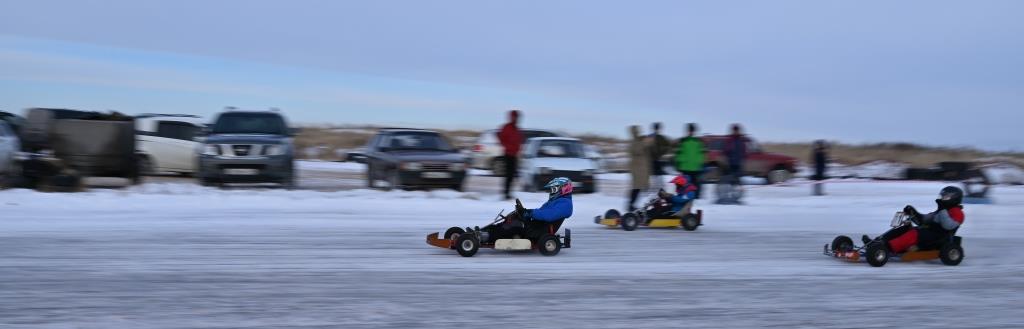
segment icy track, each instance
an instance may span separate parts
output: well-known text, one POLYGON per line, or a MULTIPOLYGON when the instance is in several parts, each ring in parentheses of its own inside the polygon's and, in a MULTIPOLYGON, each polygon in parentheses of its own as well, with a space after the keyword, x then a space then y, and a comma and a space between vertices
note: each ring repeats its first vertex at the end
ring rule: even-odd
MULTIPOLYGON (((841 262, 821 255, 822 246, 838 234, 878 234, 886 228, 893 213, 908 203, 930 210, 940 183, 847 182, 829 185, 830 197, 810 197, 808 186, 751 188, 747 206, 714 206, 702 201, 706 225, 695 231, 642 229, 632 232, 597 227, 591 218, 624 202, 609 195, 576 196, 575 216, 564 225, 573 230, 574 246, 555 257, 484 250, 471 259, 425 245, 425 235, 453 226, 485 225, 500 209, 513 206, 490 195, 445 191, 431 192, 219 190, 184 184, 149 184, 125 190, 99 190, 78 194, 44 194, 26 190, 0 191, 0 328, 674 328, 1024 328, 1024 255, 1020 248, 1024 226, 1024 187, 998 187, 994 205, 967 205, 967 224, 961 231, 967 256, 960 267, 947 267, 937 262, 891 263, 882 268, 841 262)), ((537 206, 546 196, 520 193, 528 206, 537 206)))

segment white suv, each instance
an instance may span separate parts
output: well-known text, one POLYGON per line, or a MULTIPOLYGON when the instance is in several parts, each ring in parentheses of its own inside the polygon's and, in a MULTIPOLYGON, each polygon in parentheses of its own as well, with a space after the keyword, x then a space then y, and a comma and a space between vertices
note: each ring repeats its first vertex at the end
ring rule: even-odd
POLYGON ((201 133, 205 126, 200 117, 191 115, 155 114, 144 114, 135 117, 137 140, 136 147, 142 174, 149 175, 161 172, 174 172, 184 174, 192 174, 196 172, 196 150, 199 144, 195 139, 201 133))
MULTIPOLYGON (((504 155, 504 149, 497 136, 498 130, 489 130, 482 133, 473 147, 470 155, 471 159, 471 167, 479 169, 492 170, 493 174, 499 176, 504 176, 504 163, 502 159, 504 155)), ((534 129, 521 129, 524 139, 524 146, 529 138, 544 137, 566 137, 559 133, 550 131, 534 129)))
POLYGON ((18 138, 11 127, 5 121, 0 121, 0 175, 17 175, 20 173, 14 173, 17 167, 15 163, 15 154, 20 151, 20 143, 18 138))

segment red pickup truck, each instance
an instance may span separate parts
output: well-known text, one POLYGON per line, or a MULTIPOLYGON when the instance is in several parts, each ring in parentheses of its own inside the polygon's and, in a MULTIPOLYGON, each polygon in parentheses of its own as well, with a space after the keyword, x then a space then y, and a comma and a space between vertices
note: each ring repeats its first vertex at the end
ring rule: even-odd
MULTIPOLYGON (((786 155, 764 152, 757 142, 747 137, 748 141, 747 148, 747 156, 744 165, 745 175, 766 178, 772 184, 789 180, 796 171, 797 159, 786 155)), ((719 176, 722 168, 726 167, 728 162, 723 153, 723 148, 729 136, 719 135, 705 135, 703 139, 707 149, 706 163, 707 171, 706 180, 715 181, 719 176)))

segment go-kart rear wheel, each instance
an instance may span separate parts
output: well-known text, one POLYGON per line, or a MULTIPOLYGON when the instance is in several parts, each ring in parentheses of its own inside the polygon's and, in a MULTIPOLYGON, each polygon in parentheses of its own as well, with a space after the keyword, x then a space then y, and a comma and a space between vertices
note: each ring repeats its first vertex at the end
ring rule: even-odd
POLYGON ((538 245, 538 249, 541 254, 545 256, 552 256, 557 255, 562 247, 558 237, 553 235, 547 234, 537 240, 538 245))
POLYGON ((459 254, 464 257, 472 257, 479 250, 480 244, 478 240, 475 235, 471 234, 461 234, 456 241, 456 249, 459 254))
POLYGON ((845 252, 850 251, 854 249, 854 243, 851 237, 843 235, 835 237, 830 246, 831 251, 835 253, 841 252, 845 252))
POLYGON ((699 225, 698 217, 694 214, 686 214, 681 220, 681 225, 684 230, 689 231, 693 231, 697 229, 699 225))
POLYGON ((889 252, 888 248, 885 243, 873 243, 866 246, 865 257, 869 264, 874 267, 880 267, 885 265, 889 259, 889 252))
POLYGON ((946 243, 940 250, 940 259, 943 264, 950 266, 955 266, 960 264, 963 259, 964 255, 963 249, 960 245, 953 243, 946 243))
POLYGON ((608 209, 604 215, 604 219, 617 219, 621 218, 621 216, 620 212, 615 209, 608 209))
POLYGON ((459 227, 450 227, 444 234, 444 239, 448 240, 455 239, 456 239, 461 235, 465 233, 465 230, 459 227))
POLYGON ((620 223, 621 227, 626 231, 632 231, 636 229, 639 224, 639 219, 637 215, 633 213, 627 213, 621 218, 620 223))

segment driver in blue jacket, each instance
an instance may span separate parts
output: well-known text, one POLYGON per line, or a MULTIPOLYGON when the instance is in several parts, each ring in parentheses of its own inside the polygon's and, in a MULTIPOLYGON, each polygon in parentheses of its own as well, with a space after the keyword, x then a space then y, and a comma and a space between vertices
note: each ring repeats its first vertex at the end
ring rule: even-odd
POLYGON ((573 190, 572 181, 564 177, 560 177, 552 180, 543 187, 549 190, 549 200, 539 208, 526 210, 522 217, 531 232, 538 233, 544 233, 539 230, 557 230, 564 220, 572 216, 573 210, 572 194, 573 190))

